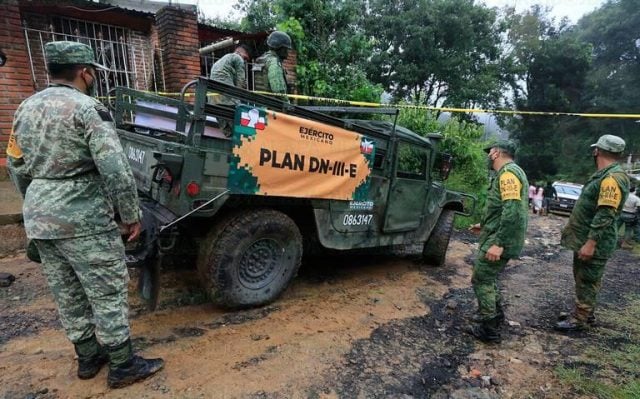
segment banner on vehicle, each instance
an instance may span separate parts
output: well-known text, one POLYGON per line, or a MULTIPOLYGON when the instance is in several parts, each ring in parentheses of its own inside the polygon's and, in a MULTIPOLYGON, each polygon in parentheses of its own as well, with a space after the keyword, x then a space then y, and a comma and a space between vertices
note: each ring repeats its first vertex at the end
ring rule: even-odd
POLYGON ((372 166, 375 154, 375 145, 373 140, 355 132, 302 118, 250 106, 240 105, 236 109, 233 133, 233 152, 228 181, 229 190, 234 193, 289 197, 349 200, 367 200, 372 166))

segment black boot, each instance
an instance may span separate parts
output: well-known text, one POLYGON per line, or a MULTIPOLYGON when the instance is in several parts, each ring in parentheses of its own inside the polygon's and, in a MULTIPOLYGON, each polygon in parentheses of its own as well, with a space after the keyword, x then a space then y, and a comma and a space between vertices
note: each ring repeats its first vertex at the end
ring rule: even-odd
POLYGON ((569 319, 559 321, 554 325, 554 329, 558 331, 564 332, 568 332, 581 331, 587 329, 589 325, 589 321, 584 322, 574 317, 567 318, 569 319))
POLYGON ((480 340, 484 342, 491 343, 498 343, 501 341, 500 332, 498 317, 494 317, 493 319, 487 320, 483 320, 480 324, 476 325, 470 327, 469 332, 475 337, 480 340))
MULTIPOLYGON (((504 310, 502 305, 499 301, 496 305, 496 318, 499 324, 503 323, 505 320, 505 315, 504 310)), ((483 321, 483 317, 477 313, 472 316, 471 315, 471 320, 476 323, 480 323, 483 321)))
POLYGON ((127 386, 144 379, 154 374, 164 366, 164 361, 161 359, 145 359, 139 356, 133 355, 130 339, 122 344, 109 348, 110 363, 110 367, 107 381, 109 388, 119 388, 127 386))
POLYGON ((101 369, 108 361, 108 357, 94 335, 92 337, 86 340, 78 342, 74 344, 76 354, 78 355, 78 367, 77 374, 80 379, 90 379, 96 376, 101 369))

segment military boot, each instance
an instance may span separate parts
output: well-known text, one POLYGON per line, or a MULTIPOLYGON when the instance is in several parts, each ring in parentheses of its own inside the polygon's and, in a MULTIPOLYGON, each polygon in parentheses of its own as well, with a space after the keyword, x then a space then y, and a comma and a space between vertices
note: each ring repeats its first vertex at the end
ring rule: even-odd
POLYGON ((164 366, 164 361, 161 359, 145 359, 139 356, 134 355, 130 340, 127 340, 122 344, 108 348, 110 359, 110 364, 107 382, 109 387, 113 389, 127 386, 144 379, 154 374, 164 366))
POLYGON ((90 379, 96 376, 101 369, 108 361, 108 356, 98 342, 94 334, 91 338, 78 342, 74 344, 76 354, 78 355, 78 367, 77 374, 80 379, 90 379))
MULTIPOLYGON (((505 316, 504 309, 501 303, 499 301, 496 305, 496 318, 499 324, 503 323, 505 320, 505 316)), ((475 313, 471 318, 472 321, 476 323, 481 323, 483 319, 482 315, 475 313)))
POLYGON ((488 320, 483 320, 480 324, 472 326, 469 328, 468 332, 481 341, 488 343, 498 343, 501 341, 500 330, 500 323, 497 316, 493 318, 488 320))
POLYGON ((581 331, 587 329, 589 325, 595 322, 595 317, 590 323, 588 319, 584 321, 579 319, 574 316, 572 316, 564 320, 558 321, 554 326, 554 330, 562 332, 568 332, 581 331))

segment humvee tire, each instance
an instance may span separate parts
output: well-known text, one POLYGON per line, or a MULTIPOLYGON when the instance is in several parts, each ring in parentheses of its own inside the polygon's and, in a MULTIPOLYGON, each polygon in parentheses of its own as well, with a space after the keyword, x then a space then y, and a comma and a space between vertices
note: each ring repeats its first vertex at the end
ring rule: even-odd
POLYGON ((201 279, 209 295, 214 302, 223 306, 233 308, 263 305, 276 299, 287 287, 297 273, 300 266, 302 255, 302 236, 294 221, 282 212, 268 209, 255 209, 233 214, 220 221, 210 232, 202 243, 197 265, 201 279))
POLYGON ((441 214, 436 225, 433 230, 429 238, 424 244, 422 256, 424 263, 434 266, 442 266, 445 262, 446 254, 448 246, 453 229, 453 222, 455 214, 453 210, 445 209, 441 214))

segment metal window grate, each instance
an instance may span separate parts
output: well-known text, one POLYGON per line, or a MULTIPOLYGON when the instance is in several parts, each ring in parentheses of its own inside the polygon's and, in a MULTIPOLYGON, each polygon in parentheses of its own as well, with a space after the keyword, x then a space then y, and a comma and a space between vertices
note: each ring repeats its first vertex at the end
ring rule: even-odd
POLYGON ((151 46, 148 39, 144 34, 121 27, 62 17, 53 16, 44 18, 40 15, 27 15, 24 22, 26 39, 31 63, 32 77, 37 89, 41 89, 49 83, 44 56, 44 44, 50 41, 58 41, 65 40, 81 42, 88 45, 94 50, 97 62, 107 67, 109 71, 99 71, 100 75, 99 84, 97 91, 99 96, 104 96, 117 86, 125 86, 130 88, 146 90, 164 90, 164 78, 161 67, 161 52, 151 46))

